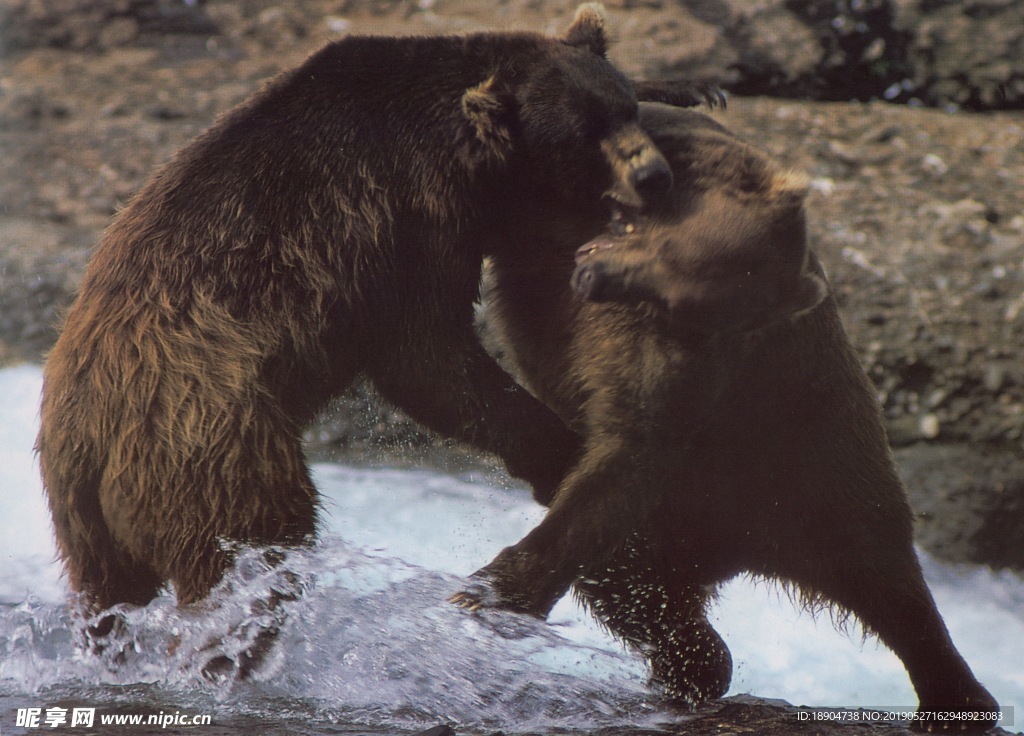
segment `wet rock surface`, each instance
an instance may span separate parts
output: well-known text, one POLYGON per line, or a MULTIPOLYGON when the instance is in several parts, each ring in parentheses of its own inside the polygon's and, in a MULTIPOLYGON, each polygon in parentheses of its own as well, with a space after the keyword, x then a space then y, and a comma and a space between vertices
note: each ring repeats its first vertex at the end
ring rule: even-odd
MULTIPOLYGON (((903 0, 851 2, 702 0, 610 0, 613 60, 633 75, 710 77, 750 96, 734 95, 719 120, 812 178, 809 225, 841 303, 842 314, 884 408, 890 437, 919 517, 919 542, 939 558, 1024 570, 1024 208, 1024 116, 1006 109, 1024 107, 1024 5, 1009 2, 903 0), (935 108, 849 100, 872 97, 919 101, 935 108), (981 114, 948 109, 954 103, 966 108, 1005 109, 981 114)), ((14 0, 4 5, 0 95, 0 362, 39 361, 52 341, 92 248, 113 215, 161 162, 277 71, 297 63, 320 44, 348 33, 435 33, 497 28, 561 31, 576 5, 570 0, 511 0, 482 8, 471 0, 312 0, 295 3, 249 0, 189 4, 162 0, 119 0, 80 2, 14 0)), ((355 462, 430 462, 453 470, 479 461, 469 451, 432 438, 362 387, 333 407, 307 434, 311 453, 355 462)), ((782 705, 743 715, 763 721, 731 724, 736 733, 826 733, 818 724, 798 725, 782 705)), ((719 733, 731 719, 728 703, 693 733, 719 733)))

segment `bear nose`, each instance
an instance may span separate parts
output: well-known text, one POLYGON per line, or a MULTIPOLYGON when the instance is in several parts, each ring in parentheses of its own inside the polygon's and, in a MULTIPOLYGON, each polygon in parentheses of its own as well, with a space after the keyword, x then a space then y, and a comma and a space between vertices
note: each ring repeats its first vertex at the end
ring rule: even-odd
POLYGON ((659 197, 667 193, 671 187, 673 178, 671 171, 666 161, 660 155, 649 159, 633 169, 631 182, 636 191, 645 201, 650 199, 659 197))
POLYGON ((585 300, 594 301, 604 301, 606 297, 606 287, 605 270, 601 263, 589 263, 578 266, 574 271, 571 278, 571 285, 575 292, 585 300))

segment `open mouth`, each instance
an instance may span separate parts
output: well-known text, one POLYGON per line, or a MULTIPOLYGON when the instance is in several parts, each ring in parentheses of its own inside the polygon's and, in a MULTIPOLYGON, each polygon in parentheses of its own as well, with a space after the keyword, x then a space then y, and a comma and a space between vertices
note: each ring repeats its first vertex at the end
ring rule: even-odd
POLYGON ((608 228, 611 234, 618 236, 630 234, 636 231, 640 213, 640 208, 630 203, 623 202, 612 193, 607 193, 605 197, 605 202, 609 212, 609 223, 608 228))
POLYGON ((610 249, 615 247, 615 242, 611 240, 606 236, 600 236, 577 249, 575 257, 577 265, 581 265, 587 258, 600 251, 610 249))
POLYGON ((608 223, 606 232, 590 241, 577 249, 575 256, 577 264, 580 264, 595 253, 613 248, 619 244, 616 239, 633 234, 637 231, 640 217, 640 208, 632 205, 624 203, 610 193, 605 195, 604 202, 608 209, 608 223))

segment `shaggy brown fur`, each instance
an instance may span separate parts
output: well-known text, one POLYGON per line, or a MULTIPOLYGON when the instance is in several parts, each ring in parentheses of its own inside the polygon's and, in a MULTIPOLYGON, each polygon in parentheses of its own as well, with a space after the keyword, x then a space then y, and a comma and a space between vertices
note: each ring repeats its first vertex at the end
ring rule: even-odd
POLYGON ((181 603, 201 599, 218 581, 232 557, 224 542, 300 545, 315 533, 318 499, 303 458, 299 433, 313 415, 361 374, 370 378, 383 395, 428 427, 500 454, 512 472, 535 485, 539 499, 548 500, 578 449, 578 439, 551 412, 515 384, 481 348, 473 330, 472 313, 483 255, 532 260, 530 245, 503 238, 508 221, 537 219, 543 207, 576 214, 576 226, 601 220, 601 196, 636 204, 669 184, 668 166, 638 124, 634 87, 607 62, 601 15, 584 5, 563 40, 522 33, 420 38, 353 37, 330 44, 233 111, 181 152, 138 193, 100 242, 46 366, 38 450, 58 544, 72 586, 93 611, 121 603, 144 604, 170 581, 181 603))
MULTIPOLYGON (((874 392, 844 331, 818 262, 807 250, 803 211, 804 185, 703 115, 651 105, 642 106, 641 122, 672 165, 676 183, 668 201, 641 219, 619 218, 614 231, 580 248, 576 266, 553 258, 530 269, 493 260, 488 311, 499 341, 525 384, 585 437, 585 453, 557 492, 543 523, 476 574, 480 584, 452 599, 464 606, 512 608, 543 616, 570 585, 603 623, 650 659, 654 679, 673 698, 690 704, 725 694, 731 675, 731 654, 705 617, 706 601, 717 584, 743 572, 786 582, 812 601, 829 601, 842 613, 852 613, 902 659, 919 696, 922 711, 995 711, 997 706, 956 651, 923 579, 912 541, 912 515, 887 444, 874 392), (569 276, 582 295, 611 302, 582 301, 568 287, 569 276)), ((985 716, 979 721, 919 722, 923 727, 983 729, 994 722, 985 716)))

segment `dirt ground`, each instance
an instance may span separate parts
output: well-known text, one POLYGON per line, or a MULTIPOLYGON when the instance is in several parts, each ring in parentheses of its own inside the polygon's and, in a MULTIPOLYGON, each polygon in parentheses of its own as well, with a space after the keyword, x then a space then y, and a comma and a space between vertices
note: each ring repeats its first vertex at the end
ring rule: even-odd
MULTIPOLYGON (((813 241, 829 270, 849 330, 878 389, 894 447, 920 516, 919 539, 938 557, 1024 569, 1024 209, 1024 114, 1012 111, 971 113, 882 102, 830 102, 732 95, 720 120, 813 179, 809 218, 813 241)), ((0 362, 39 361, 56 334, 60 311, 69 301, 92 247, 113 215, 161 162, 277 71, 297 63, 322 43, 349 33, 415 33, 520 28, 557 33, 567 25, 575 3, 561 0, 512 0, 487 4, 468 0, 312 0, 278 5, 267 0, 229 0, 203 5, 133 0, 89 1, 39 27, 40 43, 9 42, 0 71, 0 362)), ((609 4, 614 60, 636 76, 680 66, 679 60, 722 55, 710 3, 688 3, 690 14, 669 2, 626 0, 609 4)), ((350 457, 389 447, 436 447, 407 421, 362 395, 341 404, 309 433, 311 452, 350 457)))

